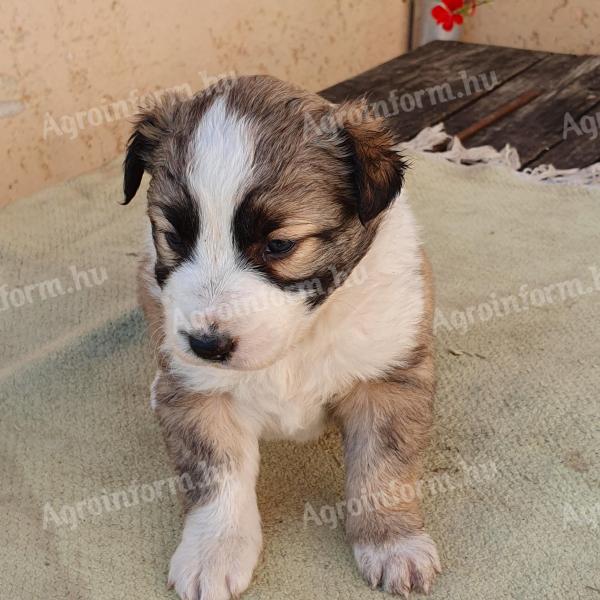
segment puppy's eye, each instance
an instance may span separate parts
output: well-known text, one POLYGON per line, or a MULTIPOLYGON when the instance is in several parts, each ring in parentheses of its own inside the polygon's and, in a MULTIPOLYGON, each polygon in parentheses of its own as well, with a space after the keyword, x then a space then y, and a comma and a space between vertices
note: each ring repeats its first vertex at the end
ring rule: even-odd
POLYGON ((180 252, 183 248, 184 244, 180 237, 179 237, 177 233, 171 232, 165 232, 164 235, 168 245, 172 250, 176 252, 180 252))
POLYGON ((290 252, 295 246, 295 242, 291 240, 274 239, 268 242, 265 249, 265 254, 270 257, 275 258, 284 256, 290 252))

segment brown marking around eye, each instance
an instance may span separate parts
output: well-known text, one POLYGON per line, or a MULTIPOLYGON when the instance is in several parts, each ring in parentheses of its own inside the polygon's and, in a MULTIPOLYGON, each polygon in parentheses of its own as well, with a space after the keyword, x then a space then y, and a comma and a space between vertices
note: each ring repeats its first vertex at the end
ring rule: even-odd
POLYGON ((316 237, 312 236, 296 241, 296 245, 289 255, 273 260, 267 261, 269 269, 279 277, 289 279, 299 279, 313 275, 316 254, 323 245, 322 241, 316 237))
POLYGON ((157 205, 149 205, 148 209, 148 213, 152 226, 152 232, 157 251, 160 256, 162 262, 165 266, 170 267, 176 266, 179 260, 179 256, 171 247, 167 241, 165 234, 170 233, 176 234, 172 225, 166 218, 162 210, 157 205))
POLYGON ((295 223, 291 222, 271 232, 268 236, 269 240, 279 239, 286 240, 292 240, 298 243, 305 238, 313 236, 320 232, 320 227, 316 224, 312 222, 301 222, 295 223))

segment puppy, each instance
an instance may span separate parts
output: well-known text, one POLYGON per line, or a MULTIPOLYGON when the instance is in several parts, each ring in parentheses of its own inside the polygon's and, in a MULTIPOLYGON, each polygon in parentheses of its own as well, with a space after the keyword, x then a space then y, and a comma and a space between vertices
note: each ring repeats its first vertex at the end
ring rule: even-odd
POLYGON ((426 532, 414 490, 431 426, 434 389, 431 274, 402 185, 406 165, 394 148, 396 141, 381 119, 371 115, 362 101, 335 106, 317 96, 267 76, 231 78, 188 99, 169 98, 140 115, 130 139, 124 164, 125 204, 135 196, 145 171, 151 175, 148 192, 149 246, 140 270, 140 298, 156 344, 159 367, 150 398, 176 468, 190 482, 184 494, 185 523, 182 539, 170 563, 169 581, 183 600, 225 600, 239 595, 249 586, 263 540, 255 488, 259 464, 259 439, 271 436, 302 441, 318 436, 330 418, 338 422, 344 436, 347 502, 361 502, 364 510, 350 511, 345 526, 360 572, 371 586, 407 596, 412 591, 428 592, 440 565, 435 544, 426 532))

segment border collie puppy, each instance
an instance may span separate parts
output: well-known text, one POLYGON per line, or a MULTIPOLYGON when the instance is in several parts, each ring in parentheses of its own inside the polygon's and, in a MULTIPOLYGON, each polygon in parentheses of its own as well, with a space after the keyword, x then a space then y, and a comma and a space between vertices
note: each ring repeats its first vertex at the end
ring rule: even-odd
POLYGON ((158 370, 151 391, 151 403, 162 426, 168 450, 185 484, 183 537, 170 562, 169 581, 183 600, 228 600, 248 588, 263 544, 255 487, 259 464, 259 439, 273 437, 303 441, 318 436, 329 421, 338 423, 344 438, 347 503, 363 509, 348 511, 346 529, 360 573, 371 586, 407 596, 411 591, 428 592, 440 565, 436 546, 425 530, 415 489, 431 426, 434 379, 432 352, 432 290, 430 270, 402 184, 405 165, 384 122, 370 113, 363 100, 337 105, 268 76, 230 78, 188 99, 169 98, 140 114, 128 145, 124 168, 125 204, 135 196, 145 171, 151 175, 147 198, 151 236, 140 271, 140 297, 157 348, 158 370))

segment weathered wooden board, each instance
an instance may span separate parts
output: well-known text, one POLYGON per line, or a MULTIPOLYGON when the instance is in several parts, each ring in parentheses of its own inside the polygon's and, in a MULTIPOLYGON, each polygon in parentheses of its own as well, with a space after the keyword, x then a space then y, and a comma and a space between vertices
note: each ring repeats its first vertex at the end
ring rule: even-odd
POLYGON ((402 140, 410 139, 423 128, 447 117, 472 104, 495 88, 530 67, 543 58, 545 54, 516 49, 450 42, 433 42, 425 46, 321 92, 323 96, 334 102, 366 95, 370 103, 386 103, 378 106, 389 119, 393 127, 402 140), (394 105, 391 94, 395 92, 399 101, 394 105))
POLYGON ((551 164, 559 168, 568 168, 581 167, 600 162, 600 103, 589 108, 584 115, 574 116, 575 127, 568 120, 566 129, 563 129, 563 135, 560 141, 541 154, 533 161, 529 163, 528 167, 534 167, 544 164, 551 164), (583 118, 588 119, 582 122, 583 118))
POLYGON ((456 133, 466 124, 475 121, 528 89, 539 89, 543 94, 503 119, 481 131, 468 140, 465 146, 491 145, 499 149, 507 143, 514 145, 519 152, 523 167, 529 166, 549 149, 562 141, 566 113, 577 119, 598 102, 600 95, 600 57, 578 57, 562 55, 551 55, 495 90, 460 114, 447 121, 446 125, 449 133, 456 133))
MULTIPOLYGON (((567 74, 573 71, 581 62, 580 58, 572 55, 548 54, 531 66, 508 80, 484 97, 479 99, 465 110, 460 111, 445 120, 445 128, 450 134, 455 135, 481 119, 492 113, 501 106, 505 105, 529 90, 535 90, 543 94, 554 92, 567 74)), ((508 120, 516 118, 514 114, 504 117, 508 120)), ((502 126, 503 122, 498 122, 498 127, 502 126)))
POLYGON ((479 131, 466 142, 466 146, 491 145, 499 149, 508 142, 518 149, 524 167, 550 163, 562 168, 580 167, 600 160, 600 136, 564 134, 565 116, 568 112, 578 124, 582 116, 595 117, 600 110, 600 57, 562 55, 508 48, 449 42, 433 42, 414 51, 324 90, 321 94, 334 103, 364 95, 383 114, 388 117, 392 126, 402 140, 410 139, 424 127, 443 121, 450 133, 455 134, 477 122, 531 89, 541 91, 540 95, 528 104, 479 131), (472 79, 465 85, 465 72, 469 78, 477 78, 479 90, 472 79))

